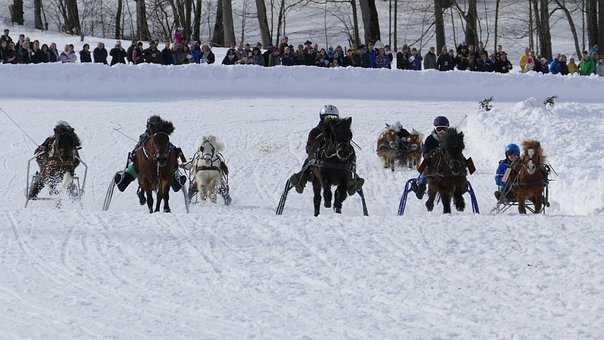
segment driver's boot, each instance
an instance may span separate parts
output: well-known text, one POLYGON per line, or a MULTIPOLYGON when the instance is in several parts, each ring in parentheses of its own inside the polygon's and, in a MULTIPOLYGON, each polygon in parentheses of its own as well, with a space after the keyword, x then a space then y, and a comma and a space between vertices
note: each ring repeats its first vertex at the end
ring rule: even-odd
POLYGON ((291 176, 290 181, 290 183, 293 183, 295 187, 296 192, 302 194, 304 190, 307 180, 305 174, 301 172, 300 172, 291 176))
POLYGON ((119 191, 122 192, 127 188, 130 183, 136 179, 137 175, 136 169, 135 169, 134 165, 130 165, 125 171, 121 171, 115 174, 114 181, 117 186, 119 191))
POLYGON ((182 175, 177 171, 174 174, 174 178, 171 186, 174 191, 175 192, 181 191, 180 190, 186 182, 187 179, 186 176, 182 175))
POLYGON ((41 180, 39 176, 36 176, 36 181, 33 183, 32 184, 30 188, 30 192, 28 194, 28 199, 32 200, 36 200, 37 198, 37 196, 43 187, 42 181, 41 180))
POLYGON ((413 181, 411 185, 411 191, 413 191, 415 193, 418 200, 421 200, 425 194, 426 190, 426 183, 420 181, 419 184, 417 180, 415 181, 413 181))

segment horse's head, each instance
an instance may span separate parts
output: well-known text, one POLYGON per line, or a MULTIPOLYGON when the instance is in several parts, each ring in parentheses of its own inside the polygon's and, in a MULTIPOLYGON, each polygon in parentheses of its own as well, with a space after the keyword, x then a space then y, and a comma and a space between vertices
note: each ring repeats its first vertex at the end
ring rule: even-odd
POLYGON ((519 159, 515 163, 520 167, 519 172, 519 176, 526 177, 531 176, 536 174, 539 169, 543 167, 546 161, 546 157, 544 156, 543 151, 541 147, 540 142, 533 140, 525 140, 522 144, 523 153, 519 159))
POLYGON ((441 140, 440 147, 442 158, 446 161, 439 163, 453 175, 460 175, 466 172, 467 163, 463 155, 463 151, 465 147, 464 140, 464 136, 463 132, 459 132, 454 128, 450 128, 441 140))
POLYGON ((162 120, 156 128, 156 131, 150 138, 154 148, 155 159, 160 167, 165 167, 168 163, 170 152, 170 142, 169 135, 174 131, 174 127, 171 122, 162 120))
POLYGON ((323 151, 326 158, 332 158, 336 157, 340 160, 347 160, 354 154, 354 150, 351 145, 352 137, 351 127, 352 119, 351 117, 344 119, 331 119, 324 122, 322 134, 323 134, 324 147, 323 151))
POLYGON ((58 158, 64 162, 74 161, 76 149, 79 147, 80 143, 79 139, 72 128, 71 130, 55 130, 55 137, 53 146, 54 150, 54 156, 58 158))
POLYGON ((393 149, 395 149, 398 145, 398 136, 396 130, 388 124, 386 124, 386 129, 383 131, 381 136, 383 143, 393 149))

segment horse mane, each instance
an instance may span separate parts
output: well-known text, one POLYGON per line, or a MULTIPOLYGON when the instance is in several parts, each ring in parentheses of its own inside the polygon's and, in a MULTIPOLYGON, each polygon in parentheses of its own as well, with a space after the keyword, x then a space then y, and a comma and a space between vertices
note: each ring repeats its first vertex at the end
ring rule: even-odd
POLYGON ((464 132, 458 132, 456 128, 449 128, 447 133, 444 138, 442 142, 442 147, 445 149, 458 149, 461 151, 465 149, 464 136, 464 132))
POLYGON ((175 128, 172 122, 168 121, 162 119, 158 125, 156 129, 155 133, 166 133, 167 135, 171 135, 175 129, 175 128))
POLYGON ((74 148, 75 147, 79 147, 81 146, 81 142, 78 135, 75 132, 73 128, 69 127, 68 127, 63 134, 72 140, 74 148))
POLYGON ((527 154, 529 149, 533 149, 535 151, 535 155, 539 157, 542 161, 543 162, 545 162, 546 157, 543 153, 543 150, 539 141, 535 140, 526 140, 522 142, 523 154, 527 154))

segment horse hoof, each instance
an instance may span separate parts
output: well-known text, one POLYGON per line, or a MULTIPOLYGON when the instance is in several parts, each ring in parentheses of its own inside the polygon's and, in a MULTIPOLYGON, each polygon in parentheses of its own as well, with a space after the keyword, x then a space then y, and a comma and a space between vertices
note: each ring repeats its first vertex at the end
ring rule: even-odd
POLYGON ((324 203, 324 207, 327 208, 331 208, 331 202, 329 201, 325 201, 324 203))
POLYGON ((343 213, 342 212, 341 208, 336 208, 338 207, 334 208, 335 213, 339 214, 343 213))
POLYGON ((434 207, 434 203, 429 201, 425 203, 425 205, 428 211, 431 212, 433 211, 434 207))
POLYGON ((163 212, 166 213, 171 213, 171 209, 169 208, 164 208, 163 212))

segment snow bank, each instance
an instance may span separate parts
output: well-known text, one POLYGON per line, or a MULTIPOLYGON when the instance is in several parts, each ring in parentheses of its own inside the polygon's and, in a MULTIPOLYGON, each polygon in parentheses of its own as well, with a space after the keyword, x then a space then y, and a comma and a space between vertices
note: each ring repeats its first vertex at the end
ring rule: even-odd
POLYGON ((341 98, 396 100, 476 101, 492 96, 499 101, 521 101, 529 96, 544 97, 556 95, 563 101, 598 102, 604 90, 604 79, 530 74, 510 74, 506 75, 465 72, 410 71, 357 69, 322 69, 311 67, 280 67, 268 68, 252 66, 192 65, 168 67, 157 65, 121 65, 111 68, 102 65, 60 64, 40 65, 1 65, 0 70, 0 98, 77 99, 136 100, 165 100, 207 97, 268 97, 341 98))
POLYGON ((519 143, 527 139, 535 139, 541 142, 549 162, 558 174, 551 177, 555 181, 550 184, 551 199, 560 212, 570 214, 586 214, 601 213, 604 206, 604 149, 601 141, 604 134, 604 122, 601 112, 588 106, 574 103, 559 103, 549 110, 538 100, 532 98, 517 104, 508 110, 495 109, 489 112, 484 112, 469 116, 466 122, 467 144, 473 147, 472 154, 482 164, 494 164, 503 157, 504 146, 509 143, 519 143))

